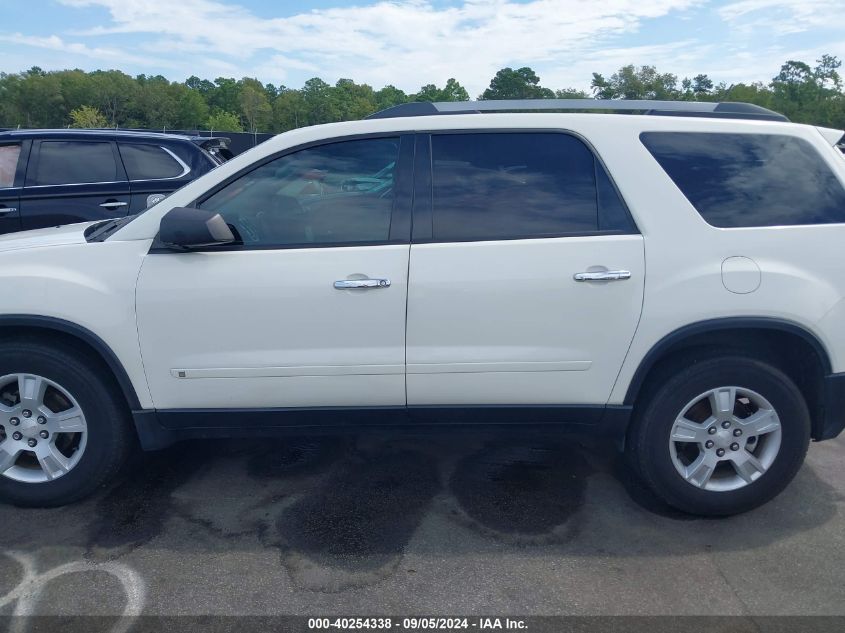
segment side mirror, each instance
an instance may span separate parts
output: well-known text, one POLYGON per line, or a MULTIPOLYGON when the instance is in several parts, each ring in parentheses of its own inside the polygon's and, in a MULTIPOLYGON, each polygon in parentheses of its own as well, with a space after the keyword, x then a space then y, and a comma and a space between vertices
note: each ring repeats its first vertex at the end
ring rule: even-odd
POLYGON ((164 245, 182 250, 235 243, 236 238, 222 216, 218 213, 201 209, 185 207, 177 207, 172 209, 161 218, 159 238, 164 245))

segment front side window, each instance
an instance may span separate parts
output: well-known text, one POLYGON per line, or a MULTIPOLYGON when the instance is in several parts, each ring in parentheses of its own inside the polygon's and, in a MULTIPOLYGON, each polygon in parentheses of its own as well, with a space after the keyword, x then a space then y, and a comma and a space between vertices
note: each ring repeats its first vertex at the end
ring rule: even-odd
POLYGON ((0 146, 0 188, 9 188, 14 186, 15 177, 21 148, 19 144, 8 145, 0 146))
POLYGON ((119 143, 118 146, 129 180, 133 181, 178 178, 186 171, 185 167, 162 147, 156 145, 119 143))
POLYGON ((27 186, 93 183, 110 183, 122 180, 110 142, 54 141, 42 141, 35 166, 28 171, 26 181, 27 186))
POLYGON ((219 212, 229 224, 235 228, 246 246, 333 245, 388 242, 394 197, 394 178, 399 146, 399 138, 379 138, 339 142, 306 149, 278 158, 261 166, 233 181, 201 203, 202 208, 219 212))
POLYGON ((458 241, 536 238, 630 228, 627 213, 608 177, 587 146, 575 136, 558 133, 463 133, 432 135, 433 183, 433 240, 438 241, 458 241), (606 206, 611 221, 625 226, 604 226, 599 212, 602 205, 606 206))
POLYGON ((845 189, 830 168, 811 144, 800 138, 781 135, 662 132, 641 133, 641 141, 706 222, 716 227, 726 228, 839 223, 845 222, 845 189))

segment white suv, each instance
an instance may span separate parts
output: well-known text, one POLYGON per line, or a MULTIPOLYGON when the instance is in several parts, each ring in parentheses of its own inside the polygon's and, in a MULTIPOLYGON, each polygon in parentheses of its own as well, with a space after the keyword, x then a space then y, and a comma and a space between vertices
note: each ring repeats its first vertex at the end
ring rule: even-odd
POLYGON ((57 505, 81 498, 114 476, 135 443, 152 450, 182 439, 389 426, 496 426, 596 433, 618 443, 647 484, 670 504, 693 513, 725 516, 768 501, 788 484, 803 462, 809 441, 835 437, 845 424, 845 308, 845 164, 835 146, 843 132, 790 123, 777 113, 744 104, 588 101, 414 104, 379 113, 369 120, 310 127, 283 134, 228 162, 136 217, 0 236, 0 498, 21 505, 57 505), (636 110, 644 116, 559 111, 572 109, 636 110))

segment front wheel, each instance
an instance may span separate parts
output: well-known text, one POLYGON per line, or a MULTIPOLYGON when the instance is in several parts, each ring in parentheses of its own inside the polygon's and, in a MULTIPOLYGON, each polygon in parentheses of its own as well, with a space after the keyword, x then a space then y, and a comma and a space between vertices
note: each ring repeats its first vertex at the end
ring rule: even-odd
POLYGON ((33 341, 0 344, 0 500, 23 506, 54 506, 71 502, 89 494, 117 473, 132 446, 127 408, 101 368, 83 350, 33 341))
POLYGON ((659 385, 653 385, 645 402, 639 403, 627 450, 638 471, 651 489, 672 506, 694 514, 719 516, 743 512, 768 501, 784 489, 800 468, 807 450, 810 434, 810 418, 803 396, 793 382, 778 369, 766 363, 741 357, 721 356, 691 364, 659 385))

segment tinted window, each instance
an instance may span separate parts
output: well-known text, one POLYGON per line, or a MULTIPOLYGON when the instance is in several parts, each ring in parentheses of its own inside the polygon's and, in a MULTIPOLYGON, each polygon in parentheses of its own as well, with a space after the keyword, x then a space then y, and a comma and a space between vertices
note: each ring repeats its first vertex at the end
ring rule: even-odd
POLYGON ((50 141, 41 142, 37 162, 33 169, 27 171, 27 185, 48 185, 82 183, 114 182, 119 180, 119 172, 112 149, 112 145, 108 142, 50 141))
POLYGON ((642 141, 670 177, 707 222, 716 227, 751 227, 845 222, 845 189, 814 148, 805 140, 780 135, 649 132, 641 135, 642 141))
POLYGON ((477 133, 432 135, 433 173, 433 236, 435 240, 486 240, 540 237, 599 230, 597 166, 602 175, 601 188, 610 204, 615 204, 627 224, 627 214, 607 176, 583 142, 570 135, 550 133, 477 133))
POLYGON ((13 186, 17 167, 18 159, 20 152, 20 145, 6 145, 0 147, 0 188, 8 188, 13 186))
POLYGON ((384 242, 388 240, 394 195, 394 173, 398 154, 399 138, 340 142, 307 149, 279 158, 256 169, 236 180, 203 202, 201 207, 220 212, 229 224, 235 227, 246 245, 269 246, 384 242))
POLYGON ((185 168, 171 155, 160 146, 140 144, 127 144, 119 143, 119 149, 129 180, 147 180, 176 178, 183 174, 185 168))

